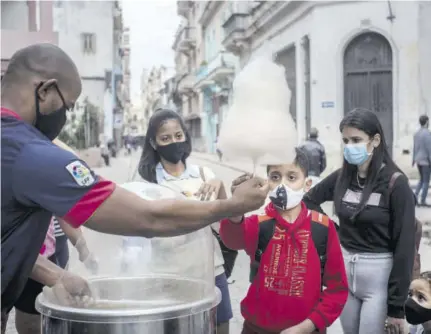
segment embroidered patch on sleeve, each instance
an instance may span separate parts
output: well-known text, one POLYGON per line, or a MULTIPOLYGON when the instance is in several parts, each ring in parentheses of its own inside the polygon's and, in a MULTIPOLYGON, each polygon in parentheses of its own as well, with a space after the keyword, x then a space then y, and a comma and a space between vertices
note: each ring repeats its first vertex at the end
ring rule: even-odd
POLYGON ((77 160, 71 163, 66 166, 67 171, 71 174, 76 183, 81 186, 88 186, 92 185, 95 181, 95 179, 88 168, 81 162, 77 160))

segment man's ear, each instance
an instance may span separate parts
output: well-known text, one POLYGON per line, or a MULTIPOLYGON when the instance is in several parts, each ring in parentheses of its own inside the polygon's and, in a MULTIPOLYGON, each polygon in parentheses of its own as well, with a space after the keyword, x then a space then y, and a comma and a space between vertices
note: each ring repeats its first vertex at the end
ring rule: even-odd
POLYGON ((307 192, 309 191, 312 185, 312 180, 309 178, 307 178, 305 184, 304 191, 307 192))
POLYGON ((57 85, 57 80, 55 79, 49 79, 45 81, 44 80, 41 84, 40 82, 38 89, 37 87, 37 93, 41 101, 45 101, 46 100, 49 89, 53 87, 56 83, 57 85))

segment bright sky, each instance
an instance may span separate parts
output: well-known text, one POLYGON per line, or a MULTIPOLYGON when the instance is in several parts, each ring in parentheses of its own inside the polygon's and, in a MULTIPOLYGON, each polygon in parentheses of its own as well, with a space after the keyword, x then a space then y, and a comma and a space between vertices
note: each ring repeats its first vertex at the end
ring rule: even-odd
POLYGON ((140 85, 140 78, 143 68, 149 69, 154 66, 164 65, 170 67, 174 67, 174 53, 172 49, 175 33, 180 22, 180 18, 176 13, 176 0, 123 0, 124 25, 130 27, 131 59, 131 80, 132 102, 139 102, 135 100, 139 97, 140 85))

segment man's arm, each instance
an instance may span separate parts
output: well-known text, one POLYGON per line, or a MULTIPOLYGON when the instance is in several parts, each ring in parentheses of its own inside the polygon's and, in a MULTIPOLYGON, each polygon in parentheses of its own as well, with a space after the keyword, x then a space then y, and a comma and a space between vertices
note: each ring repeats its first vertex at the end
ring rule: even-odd
POLYGON ((43 256, 39 255, 31 273, 30 278, 46 286, 51 287, 55 285, 63 276, 65 272, 62 268, 56 265, 52 262, 43 256))
POLYGON ((13 189, 16 199, 24 205, 31 206, 38 205, 64 220, 75 228, 87 223, 87 227, 101 232, 122 235, 154 237, 155 236, 174 236, 188 233, 230 216, 241 216, 245 213, 258 209, 264 202, 269 188, 261 179, 252 179, 237 189, 234 196, 230 199, 206 202, 182 200, 167 200, 147 201, 107 180, 101 178, 94 174, 82 160, 77 159, 75 155, 56 146, 50 142, 35 142, 27 145, 22 151, 14 166, 13 181, 13 189))
POLYGON ((321 168, 320 172, 323 173, 323 172, 326 168, 327 167, 326 160, 326 154, 324 146, 321 144, 320 143, 321 149, 321 168))

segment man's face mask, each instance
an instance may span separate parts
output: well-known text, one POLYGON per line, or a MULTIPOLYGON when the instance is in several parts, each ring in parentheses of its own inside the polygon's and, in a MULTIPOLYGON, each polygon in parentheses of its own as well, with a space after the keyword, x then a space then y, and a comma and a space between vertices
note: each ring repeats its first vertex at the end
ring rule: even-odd
POLYGON ((40 110, 39 101, 38 89, 42 83, 35 90, 36 116, 35 127, 51 141, 57 137, 60 133, 66 122, 67 118, 66 113, 68 109, 67 105, 63 96, 57 85, 54 86, 63 104, 61 108, 55 111, 48 114, 41 114, 40 110))

